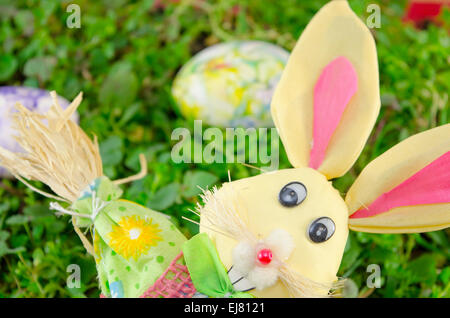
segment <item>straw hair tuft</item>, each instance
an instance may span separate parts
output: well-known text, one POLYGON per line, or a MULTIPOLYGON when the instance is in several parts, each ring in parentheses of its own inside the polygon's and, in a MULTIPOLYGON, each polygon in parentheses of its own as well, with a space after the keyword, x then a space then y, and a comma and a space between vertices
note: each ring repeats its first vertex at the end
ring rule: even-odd
POLYGON ((26 180, 33 180, 40 181, 48 185, 57 196, 47 195, 43 192, 37 191, 49 197, 63 201, 74 202, 82 190, 95 179, 103 175, 101 158, 98 143, 95 137, 93 142, 77 124, 70 119, 82 101, 82 92, 76 97, 67 109, 63 110, 58 103, 56 92, 51 92, 54 104, 45 115, 38 114, 31 111, 18 103, 16 107, 18 112, 13 114, 13 127, 17 133, 15 138, 22 148, 23 152, 12 152, 0 147, 0 164, 6 168, 17 178, 36 191, 26 180))

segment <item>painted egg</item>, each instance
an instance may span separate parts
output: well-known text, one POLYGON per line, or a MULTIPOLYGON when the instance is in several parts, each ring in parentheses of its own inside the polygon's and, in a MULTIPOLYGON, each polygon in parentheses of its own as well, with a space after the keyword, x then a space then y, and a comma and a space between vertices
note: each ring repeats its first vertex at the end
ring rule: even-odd
MULTIPOLYGON (((35 88, 16 86, 0 86, 0 146, 11 151, 19 152, 21 148, 14 138, 14 132, 12 126, 12 122, 11 113, 14 112, 16 103, 19 102, 28 109, 33 110, 39 113, 45 113, 52 106, 53 102, 49 92, 45 90, 35 88)), ((58 97, 58 101, 62 108, 66 108, 70 103, 65 99, 59 96, 58 97)), ((6 170, 0 167, 0 177, 8 176, 6 170)), ((78 117, 76 113, 72 119, 78 122, 78 117)))
POLYGON ((172 89, 173 96, 182 114, 189 119, 199 119, 212 126, 229 127, 271 127, 273 124, 270 113, 270 103, 272 95, 290 54, 280 47, 269 43, 258 41, 234 41, 211 46, 201 51, 185 64, 175 78, 172 89))

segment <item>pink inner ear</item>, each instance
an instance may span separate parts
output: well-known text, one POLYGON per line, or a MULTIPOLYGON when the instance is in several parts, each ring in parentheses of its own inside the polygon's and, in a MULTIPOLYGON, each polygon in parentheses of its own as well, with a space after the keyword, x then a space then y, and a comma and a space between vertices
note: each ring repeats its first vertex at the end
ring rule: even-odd
POLYGON ((362 208, 351 215, 350 218, 363 218, 373 216, 390 210, 397 207, 411 206, 429 204, 450 203, 450 150, 412 176, 390 191, 382 195, 378 198, 367 208, 362 208))
POLYGON ((313 125, 313 140, 311 149, 309 166, 314 169, 318 169, 324 159, 326 150, 330 140, 341 119, 342 115, 352 96, 356 93, 357 89, 358 81, 356 72, 351 63, 347 58, 342 56, 335 59, 324 68, 314 88, 313 125))

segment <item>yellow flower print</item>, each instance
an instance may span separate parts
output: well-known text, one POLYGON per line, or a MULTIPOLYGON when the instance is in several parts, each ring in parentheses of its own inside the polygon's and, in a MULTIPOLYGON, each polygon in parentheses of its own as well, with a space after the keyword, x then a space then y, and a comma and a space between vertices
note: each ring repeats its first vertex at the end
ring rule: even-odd
POLYGON ((113 230, 109 233, 110 239, 110 245, 112 249, 125 258, 128 259, 132 257, 136 260, 143 254, 145 254, 152 246, 156 246, 162 239, 158 234, 162 230, 158 228, 158 224, 153 224, 151 219, 142 219, 135 215, 122 218, 117 225, 113 225, 113 230))

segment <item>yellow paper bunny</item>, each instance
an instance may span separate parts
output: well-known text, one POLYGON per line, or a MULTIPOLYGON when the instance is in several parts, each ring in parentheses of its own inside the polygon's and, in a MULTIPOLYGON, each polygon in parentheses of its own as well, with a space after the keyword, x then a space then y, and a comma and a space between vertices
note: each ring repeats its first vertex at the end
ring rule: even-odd
POLYGON ((370 163, 362 172, 348 192, 344 200, 329 180, 344 175, 358 158, 378 116, 380 105, 378 67, 375 43, 370 32, 352 11, 346 0, 334 0, 325 5, 314 17, 303 32, 290 57, 272 101, 272 116, 293 168, 268 173, 224 184, 220 189, 204 192, 204 206, 199 206, 202 232, 207 232, 214 243, 224 264, 236 278, 235 283, 258 297, 310 297, 331 295, 339 285, 336 275, 341 261, 349 230, 377 233, 407 233, 433 231, 450 226, 450 124, 435 128, 408 138, 370 163))

